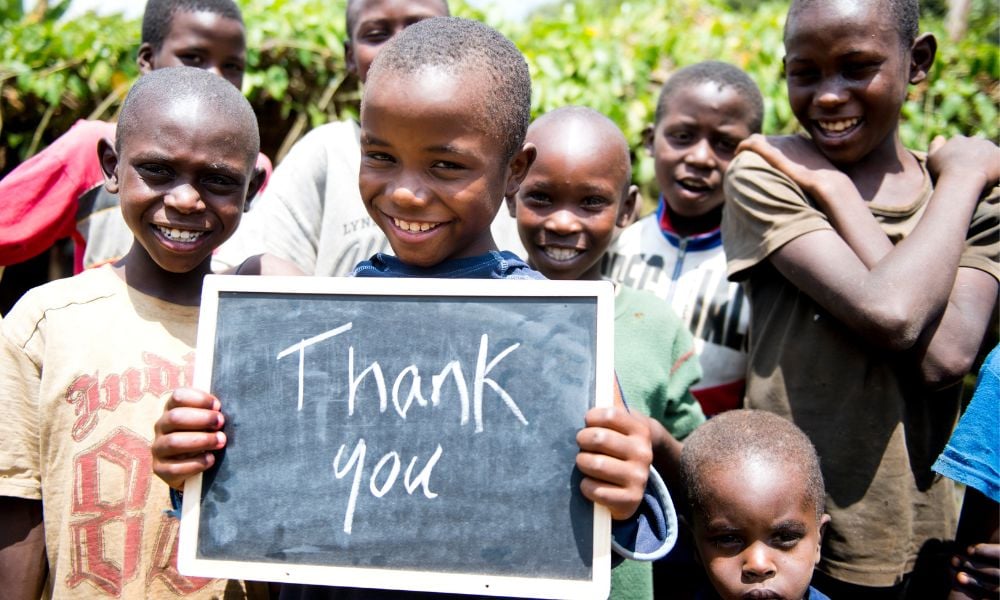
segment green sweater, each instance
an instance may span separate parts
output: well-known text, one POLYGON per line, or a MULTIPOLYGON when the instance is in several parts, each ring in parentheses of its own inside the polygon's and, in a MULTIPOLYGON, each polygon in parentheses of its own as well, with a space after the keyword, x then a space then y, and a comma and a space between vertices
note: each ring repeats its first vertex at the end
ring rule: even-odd
MULTIPOLYGON (((701 407, 688 389, 701 378, 701 371, 691 335, 667 303, 651 293, 617 285, 616 289, 615 316, 615 367, 625 399, 630 409, 656 419, 678 440, 682 440, 705 420, 701 407)), ((612 571, 612 600, 653 600, 652 563, 627 560, 612 571)))

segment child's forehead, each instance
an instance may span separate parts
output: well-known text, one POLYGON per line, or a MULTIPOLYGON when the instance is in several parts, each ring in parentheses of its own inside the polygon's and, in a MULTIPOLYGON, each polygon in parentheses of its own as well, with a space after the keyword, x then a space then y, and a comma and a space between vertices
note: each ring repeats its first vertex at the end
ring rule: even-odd
POLYGON ((254 142, 252 134, 246 131, 242 122, 214 103, 197 98, 183 98, 163 103, 143 102, 133 109, 134 126, 125 128, 121 133, 120 146, 125 157, 141 152, 151 152, 167 159, 194 155, 205 149, 210 161, 228 164, 241 163, 249 158, 252 162, 256 154, 252 149, 254 142))
POLYGON ((194 33, 200 34, 213 38, 212 34, 222 21, 228 27, 236 27, 245 35, 245 26, 238 20, 230 17, 207 9, 179 7, 173 11, 165 37, 194 33))
POLYGON ((411 71, 387 69, 373 74, 366 83, 362 108, 362 125, 366 122, 366 107, 376 106, 399 117, 421 118, 431 114, 460 121, 476 121, 482 129, 488 129, 491 122, 488 108, 491 98, 486 85, 481 77, 474 76, 472 70, 461 66, 453 67, 430 65, 411 71))
POLYGON ((753 118, 754 108, 752 102, 733 86, 712 80, 701 80, 688 83, 676 89, 670 97, 666 99, 662 120, 667 120, 673 117, 685 117, 697 121, 711 115, 714 121, 716 116, 723 115, 748 125, 753 118))
POLYGON ((893 17, 893 11, 885 0, 813 0, 790 12, 787 18, 785 39, 786 45, 793 44, 819 51, 828 50, 822 37, 814 34, 822 32, 827 33, 843 30, 862 38, 868 38, 883 42, 887 41, 886 36, 895 36, 892 41, 898 41, 898 26, 893 17))

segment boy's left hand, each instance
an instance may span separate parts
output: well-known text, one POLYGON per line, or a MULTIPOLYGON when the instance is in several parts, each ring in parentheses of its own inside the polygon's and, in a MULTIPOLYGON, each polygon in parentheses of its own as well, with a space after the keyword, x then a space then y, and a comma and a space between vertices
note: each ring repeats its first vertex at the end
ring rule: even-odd
POLYGON ((577 433, 577 442, 580 448, 575 463, 584 476, 580 489, 586 498, 606 506, 615 520, 629 519, 641 505, 652 459, 652 453, 649 430, 644 417, 631 414, 623 406, 592 408, 585 416, 586 427, 577 433))

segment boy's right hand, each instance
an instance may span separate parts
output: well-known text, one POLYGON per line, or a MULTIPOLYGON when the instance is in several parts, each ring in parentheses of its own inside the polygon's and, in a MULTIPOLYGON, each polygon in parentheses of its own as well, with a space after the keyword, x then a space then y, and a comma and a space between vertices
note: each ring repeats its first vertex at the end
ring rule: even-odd
POLYGON ((191 388, 179 388, 174 390, 167 402, 163 414, 154 426, 155 436, 152 444, 153 472, 171 487, 180 490, 186 479, 210 468, 215 462, 213 451, 222 449, 226 443, 226 437, 222 430, 224 419, 219 400, 209 393, 191 388))
POLYGON ((855 189, 848 176, 835 167, 816 147, 810 140, 800 135, 776 136, 766 137, 760 134, 754 134, 740 142, 736 152, 751 151, 759 155, 772 167, 785 175, 821 204, 826 201, 832 201, 842 190, 855 189))
POLYGON ((933 179, 937 180, 946 174, 962 178, 983 177, 983 190, 995 186, 1000 180, 1000 147, 988 140, 972 137, 956 136, 945 141, 939 136, 932 141, 927 158, 927 167, 933 179))

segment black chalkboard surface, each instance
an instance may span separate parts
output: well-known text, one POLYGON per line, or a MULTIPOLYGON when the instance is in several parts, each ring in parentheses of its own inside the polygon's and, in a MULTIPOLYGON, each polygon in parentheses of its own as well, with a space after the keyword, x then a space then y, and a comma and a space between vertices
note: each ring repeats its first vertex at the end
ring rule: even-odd
POLYGON ((205 279, 194 382, 222 400, 228 442, 214 469, 188 482, 182 512, 179 564, 182 574, 346 586, 550 598, 607 597, 610 565, 610 521, 607 511, 588 502, 579 492, 575 436, 589 407, 612 403, 613 289, 604 282, 296 278, 213 276, 205 279))

